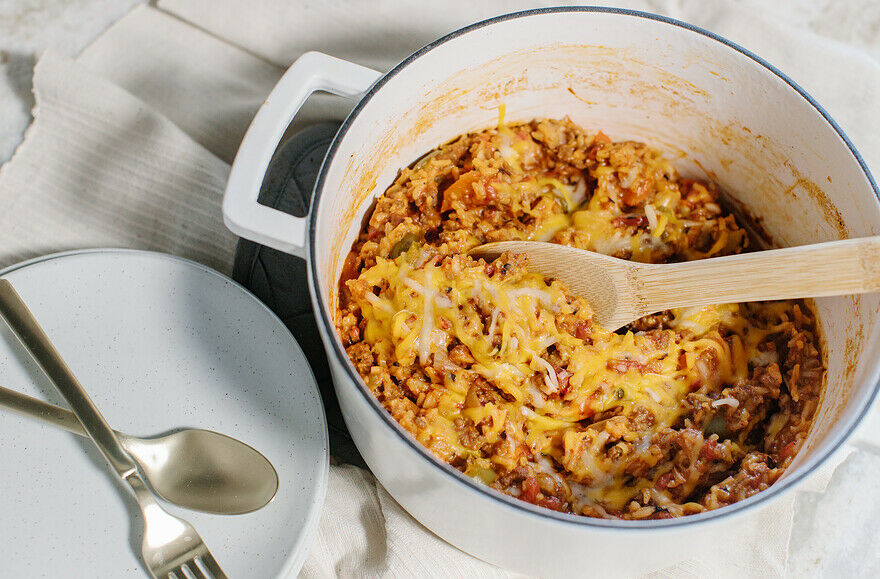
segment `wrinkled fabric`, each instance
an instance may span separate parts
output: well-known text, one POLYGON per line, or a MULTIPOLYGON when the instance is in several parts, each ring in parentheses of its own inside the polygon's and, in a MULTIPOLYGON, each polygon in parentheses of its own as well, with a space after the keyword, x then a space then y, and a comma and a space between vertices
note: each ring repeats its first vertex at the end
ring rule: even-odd
MULTIPOLYGON (((420 3, 388 0, 367 3, 350 0, 291 2, 283 0, 159 0, 158 7, 139 6, 106 32, 74 62, 51 52, 41 58, 34 80, 35 120, 11 161, 0 169, 0 266, 61 249, 118 246, 159 250, 197 260, 229 273, 236 240, 222 225, 220 201, 231 161, 249 121, 285 67, 304 51, 315 49, 385 70, 418 47, 463 25, 496 14, 550 3, 513 1, 420 3)), ((718 548, 705 552, 684 552, 679 564, 650 573, 651 577, 745 577, 878 574, 875 537, 880 465, 880 433, 875 412, 856 444, 839 452, 826 470, 767 509, 748 517, 727 537, 720 528, 718 548)), ((804 86, 837 119, 873 168, 880 166, 880 42, 880 6, 867 0, 849 3, 789 1, 779 3, 657 0, 614 4, 653 11, 704 26, 761 55, 804 86)), ((504 577, 512 574, 477 560, 438 539, 402 510, 366 470, 334 463, 321 524, 301 574, 305 577, 504 577)), ((310 101, 296 125, 342 118, 353 104, 345 99, 321 94, 310 101)))

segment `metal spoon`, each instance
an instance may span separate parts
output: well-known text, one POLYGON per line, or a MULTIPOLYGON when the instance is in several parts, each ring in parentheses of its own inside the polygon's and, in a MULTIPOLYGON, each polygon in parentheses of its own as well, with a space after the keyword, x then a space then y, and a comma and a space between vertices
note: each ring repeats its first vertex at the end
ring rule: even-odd
MULTIPOLYGON (((170 434, 154 438, 139 438, 116 431, 116 436, 140 468, 154 491, 167 502, 189 509, 218 514, 241 514, 251 512, 268 504, 276 494, 279 484, 277 473, 269 460, 255 449, 236 439, 213 431, 198 429, 182 429, 170 434)), ((88 436, 76 416, 72 412, 0 386, 0 407, 52 424, 84 437, 88 436)))

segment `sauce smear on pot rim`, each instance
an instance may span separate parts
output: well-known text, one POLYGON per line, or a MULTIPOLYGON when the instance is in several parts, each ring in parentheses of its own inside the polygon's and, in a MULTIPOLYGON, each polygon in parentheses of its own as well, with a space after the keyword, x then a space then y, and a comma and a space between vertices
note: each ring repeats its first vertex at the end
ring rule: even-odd
POLYGON ((748 249, 748 235, 720 205, 714 184, 680 177, 666 159, 642 142, 613 142, 601 132, 589 133, 567 119, 508 124, 464 135, 428 153, 400 175, 378 200, 344 265, 335 324, 349 356, 368 387, 395 420, 440 459, 501 492, 553 510, 603 518, 652 519, 686 515, 731 504, 767 488, 779 478, 807 438, 825 379, 813 313, 799 300, 672 310, 648 316, 612 333, 593 323, 589 303, 568 293, 563 283, 529 272, 527 259, 505 254, 490 264, 466 253, 484 242, 529 239, 565 244, 640 262, 682 261, 734 254, 748 249))

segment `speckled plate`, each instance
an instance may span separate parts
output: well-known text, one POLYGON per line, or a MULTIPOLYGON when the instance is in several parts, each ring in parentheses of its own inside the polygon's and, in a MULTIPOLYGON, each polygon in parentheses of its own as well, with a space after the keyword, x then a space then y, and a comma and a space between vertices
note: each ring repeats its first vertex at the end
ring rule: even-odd
MULTIPOLYGON (((266 454, 278 471, 281 486, 273 502, 255 513, 233 516, 208 515, 166 505, 169 511, 193 523, 229 577, 289 577, 299 571, 318 523, 328 477, 328 438, 324 412, 311 370, 295 340, 274 314, 242 287, 206 267, 167 255, 125 250, 100 250, 67 253, 40 258, 0 272, 14 284, 113 428, 135 435, 148 436, 183 426, 211 429, 239 438, 266 454)), ((90 442, 27 418, 0 411, 0 539, 3 577, 146 577, 139 562, 141 520, 132 517, 133 504, 90 442)), ((62 399, 4 325, 0 325, 0 384, 63 406, 62 399)))

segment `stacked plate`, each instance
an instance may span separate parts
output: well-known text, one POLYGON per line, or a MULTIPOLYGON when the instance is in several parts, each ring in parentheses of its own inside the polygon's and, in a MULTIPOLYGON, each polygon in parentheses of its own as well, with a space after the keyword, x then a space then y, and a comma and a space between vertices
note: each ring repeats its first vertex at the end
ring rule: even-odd
MULTIPOLYGON (((230 435, 256 448, 274 464, 281 484, 275 499, 262 509, 246 515, 218 516, 164 506, 193 524, 229 577, 285 577, 298 572, 318 523, 328 476, 328 437, 323 408, 309 365, 291 334, 271 311, 235 282, 198 264, 166 255, 123 250, 96 250, 53 255, 0 271, 0 276, 11 281, 109 422, 116 429, 135 436, 152 436, 180 427, 206 428, 230 435)), ((25 417, 0 412, 0 510, 3 514, 0 537, 4 552, 3 575, 19 577, 143 577, 145 572, 139 560, 141 524, 129 499, 91 442, 25 417)), ((4 324, 0 331, 0 374, 3 386, 65 406, 55 390, 4 324)))

